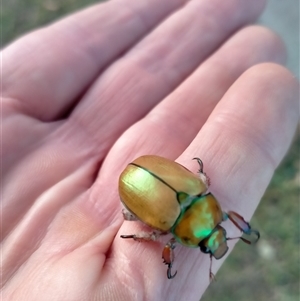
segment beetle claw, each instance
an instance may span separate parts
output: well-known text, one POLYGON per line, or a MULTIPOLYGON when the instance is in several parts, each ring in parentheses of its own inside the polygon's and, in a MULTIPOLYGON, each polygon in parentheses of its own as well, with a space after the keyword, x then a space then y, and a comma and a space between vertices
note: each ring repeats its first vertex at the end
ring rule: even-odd
POLYGON ((197 161, 199 165, 199 171, 197 172, 202 173, 203 173, 203 163, 201 159, 197 157, 196 157, 194 158, 193 159, 193 160, 197 160, 197 161))
POLYGON ((173 264, 169 264, 168 267, 167 273, 167 277, 168 279, 172 279, 176 276, 177 272, 177 271, 172 275, 171 271, 172 265, 173 264))
POLYGON ((200 176, 200 178, 204 181, 202 182, 206 183, 207 188, 209 187, 211 183, 210 179, 204 171, 204 165, 201 159, 197 157, 196 157, 192 159, 197 161, 199 165, 199 168, 198 172, 200 176))

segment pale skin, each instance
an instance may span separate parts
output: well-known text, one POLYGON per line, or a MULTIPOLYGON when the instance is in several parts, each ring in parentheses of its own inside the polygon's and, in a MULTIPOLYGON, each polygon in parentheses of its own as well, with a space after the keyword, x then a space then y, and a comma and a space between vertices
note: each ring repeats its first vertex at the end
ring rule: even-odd
MULTIPOLYGON (((171 0, 161 1, 115 0, 80 12, 20 39, 3 50, 2 89, 2 203, 1 207, 2 253, 2 300, 199 300, 209 283, 209 257, 198 250, 176 246, 174 269, 179 271, 173 281, 166 278, 166 266, 162 263, 161 252, 167 237, 158 242, 141 243, 121 239, 120 234, 136 234, 141 228, 138 222, 123 221, 122 208, 118 195, 118 175, 130 161, 143 154, 155 154, 174 159, 196 173, 199 166, 191 158, 200 157, 204 163, 204 170, 211 179, 211 190, 219 200, 224 210, 233 210, 250 220, 276 168, 285 154, 292 140, 298 120, 298 84, 292 74, 280 65, 285 62, 285 50, 280 39, 268 29, 256 26, 244 26, 256 19, 263 9, 264 1, 216 0, 171 0)), ((217 272, 224 259, 213 262, 213 273, 217 272)), ((232 234, 239 234, 238 229, 228 227, 232 234)), ((234 242, 229 241, 230 251, 234 242)))

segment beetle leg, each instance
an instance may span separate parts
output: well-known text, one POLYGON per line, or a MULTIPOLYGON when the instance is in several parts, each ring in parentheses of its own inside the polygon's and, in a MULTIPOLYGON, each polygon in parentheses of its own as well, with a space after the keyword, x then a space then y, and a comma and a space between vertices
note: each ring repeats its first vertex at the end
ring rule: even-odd
POLYGON ((152 232, 142 232, 138 234, 128 235, 122 235, 119 237, 126 239, 131 239, 129 238, 136 240, 134 241, 142 242, 155 241, 160 237, 161 233, 154 231, 152 232))
POLYGON ((199 165, 199 171, 197 172, 202 173, 203 173, 203 163, 201 159, 197 157, 196 157, 194 158, 193 159, 193 160, 197 160, 197 161, 199 165))
POLYGON ((210 261, 209 276, 210 282, 215 281, 216 281, 215 275, 212 273, 212 258, 213 260, 212 256, 213 257, 211 253, 210 256, 210 261))
POLYGON ((259 231, 252 229, 249 223, 245 221, 243 217, 237 213, 233 211, 229 211, 228 213, 223 213, 223 220, 225 220, 229 218, 232 223, 245 234, 250 236, 253 234, 257 237, 252 241, 249 240, 242 237, 227 238, 227 240, 238 239, 238 238, 242 239, 245 243, 250 244, 256 243, 259 239, 260 238, 260 234, 259 231))
POLYGON ((168 265, 167 274, 168 279, 172 279, 176 276, 177 272, 177 271, 172 275, 171 271, 175 256, 174 255, 174 250, 176 246, 175 243, 176 241, 173 237, 165 246, 162 253, 163 262, 167 265, 168 265))
POLYGON ((204 181, 202 182, 206 183, 207 189, 210 185, 210 179, 204 171, 203 172, 204 167, 203 163, 201 159, 197 157, 196 157, 192 159, 197 161, 199 165, 199 169, 198 172, 200 176, 200 178, 204 181))
POLYGON ((129 221, 136 221, 139 219, 136 216, 126 209, 124 207, 122 210, 122 215, 123 213, 124 220, 129 221))

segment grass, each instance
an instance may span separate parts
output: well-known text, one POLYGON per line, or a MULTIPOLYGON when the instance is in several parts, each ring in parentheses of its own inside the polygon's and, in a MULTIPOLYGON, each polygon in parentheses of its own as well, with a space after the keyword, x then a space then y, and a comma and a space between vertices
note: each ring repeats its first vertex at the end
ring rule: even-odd
MULTIPOLYGON (((239 242, 217 275, 217 281, 211 284, 201 301, 216 300, 226 301, 233 300, 248 301, 252 300, 267 301, 299 301, 299 278, 300 256, 299 241, 300 235, 299 230, 300 226, 299 221, 299 203, 300 165, 299 161, 300 145, 299 129, 295 140, 285 159, 276 172, 251 223, 261 231, 261 239, 255 248, 239 242)), ((2 32, 1 45, 6 45, 19 36, 37 27, 42 26, 87 5, 97 2, 93 0, 63 0, 46 0, 42 1, 36 0, 10 0, 2 3, 1 20, 2 32)))
POLYGON ((21 35, 31 30, 49 23, 78 9, 100 1, 90 0, 65 0, 61 1, 57 0, 45 0, 41 1, 37 0, 11 0, 7 1, 1 1, 2 5, 1 16, 1 22, 2 32, 1 45, 5 45, 21 35))

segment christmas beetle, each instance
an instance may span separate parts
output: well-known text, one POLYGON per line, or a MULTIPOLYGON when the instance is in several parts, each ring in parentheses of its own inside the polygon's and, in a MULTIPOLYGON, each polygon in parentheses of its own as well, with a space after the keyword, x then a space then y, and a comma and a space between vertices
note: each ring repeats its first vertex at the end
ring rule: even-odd
POLYGON ((121 200, 127 210, 123 210, 124 220, 139 220, 154 229, 152 232, 120 236, 125 239, 133 239, 137 241, 154 241, 160 236, 171 232, 173 236, 165 246, 162 253, 163 262, 168 265, 167 274, 168 279, 175 278, 177 270, 173 275, 171 271, 174 260, 174 249, 177 242, 185 246, 193 248, 199 247, 202 252, 210 254, 210 265, 209 274, 210 280, 214 278, 212 271, 212 257, 219 259, 225 255, 228 249, 227 242, 228 240, 241 238, 246 243, 250 244, 256 242, 260 236, 259 231, 251 229, 250 223, 245 221, 243 217, 234 211, 223 212, 217 199, 208 191, 209 179, 203 171, 203 162, 198 158, 194 158, 199 164, 198 176, 194 174, 183 166, 168 159, 152 155, 148 155, 137 158, 129 164, 121 174, 119 180, 119 192, 121 200), (225 229, 219 224, 227 219, 231 220, 235 226, 245 234, 255 236, 254 240, 251 241, 242 237, 227 238, 225 229))

